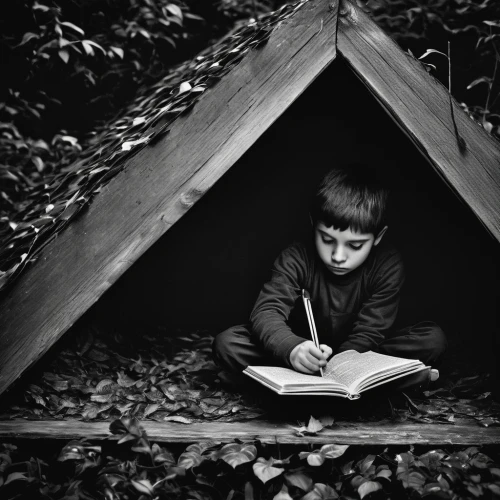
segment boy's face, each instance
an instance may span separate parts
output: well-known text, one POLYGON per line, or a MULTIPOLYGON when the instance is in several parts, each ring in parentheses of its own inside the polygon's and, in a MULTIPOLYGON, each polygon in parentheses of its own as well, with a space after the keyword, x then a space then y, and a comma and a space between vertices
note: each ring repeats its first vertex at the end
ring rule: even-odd
POLYGON ((321 222, 317 222, 314 231, 314 237, 316 249, 320 258, 330 271, 336 275, 345 275, 359 267, 367 258, 372 248, 380 242, 388 226, 385 226, 376 237, 373 233, 362 233, 354 232, 349 228, 343 231, 326 226, 321 222))

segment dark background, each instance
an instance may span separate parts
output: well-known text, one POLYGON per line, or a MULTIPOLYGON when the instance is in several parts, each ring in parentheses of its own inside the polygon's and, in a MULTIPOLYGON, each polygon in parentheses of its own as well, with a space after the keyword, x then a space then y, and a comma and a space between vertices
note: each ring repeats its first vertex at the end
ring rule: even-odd
POLYGON ((212 334, 246 320, 261 285, 268 278, 271 264, 282 248, 297 238, 308 236, 310 229, 307 211, 308 197, 319 178, 333 166, 355 161, 368 162, 376 167, 393 191, 390 227, 387 235, 401 251, 405 260, 407 275, 398 321, 399 326, 422 320, 433 320, 442 326, 450 342, 449 358, 455 365, 457 359, 482 360, 482 368, 493 370, 499 349, 497 308, 500 294, 498 290, 498 245, 467 206, 456 196, 343 62, 337 59, 300 97, 208 193, 117 282, 85 316, 85 320, 105 328, 117 328, 137 336, 149 328, 161 326, 170 334, 202 329, 212 334))

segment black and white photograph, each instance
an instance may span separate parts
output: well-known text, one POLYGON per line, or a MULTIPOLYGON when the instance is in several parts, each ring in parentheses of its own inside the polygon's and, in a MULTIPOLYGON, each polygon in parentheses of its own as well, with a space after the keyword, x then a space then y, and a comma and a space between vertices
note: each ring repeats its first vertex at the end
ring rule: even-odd
POLYGON ((494 0, 21 0, 4 4, 0 18, 0 499, 5 500, 455 500, 500 498, 500 1, 494 0))

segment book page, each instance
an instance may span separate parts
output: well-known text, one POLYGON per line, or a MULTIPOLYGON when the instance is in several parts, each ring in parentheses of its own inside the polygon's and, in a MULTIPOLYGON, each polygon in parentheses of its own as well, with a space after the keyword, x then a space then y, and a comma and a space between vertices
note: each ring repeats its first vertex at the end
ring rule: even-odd
POLYGON ((267 379, 260 378, 256 373, 247 369, 242 372, 256 380, 264 386, 280 395, 311 396, 332 396, 345 398, 356 399, 360 396, 357 395, 352 397, 343 389, 339 387, 326 387, 314 385, 314 386, 295 385, 291 386, 287 386, 284 388, 272 383, 267 379))
POLYGON ((399 373, 396 375, 393 374, 368 380, 361 384, 358 388, 358 393, 378 386, 405 376, 409 375, 428 369, 428 367, 422 364, 422 366, 417 366, 399 373))
POLYGON ((335 355, 328 363, 324 373, 324 378, 328 378, 339 382, 346 386, 353 393, 357 392, 359 387, 365 380, 379 376, 393 374, 395 375, 414 366, 424 366, 420 361, 390 356, 372 352, 359 353, 353 350, 349 350, 335 355))
POLYGON ((287 368, 267 366, 249 366, 243 372, 258 381, 276 389, 281 392, 300 391, 343 390, 342 385, 331 379, 314 375, 303 374, 287 368))

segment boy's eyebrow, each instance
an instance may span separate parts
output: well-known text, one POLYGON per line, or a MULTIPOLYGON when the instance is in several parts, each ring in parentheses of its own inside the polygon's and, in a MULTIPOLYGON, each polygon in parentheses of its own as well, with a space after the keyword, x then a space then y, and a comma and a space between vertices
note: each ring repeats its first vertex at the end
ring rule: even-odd
MULTIPOLYGON (((361 238, 357 239, 352 239, 348 240, 348 242, 353 243, 364 243, 370 240, 370 238, 361 238)), ((333 236, 326 232, 318 228, 318 231, 323 235, 329 238, 335 239, 333 236)))

